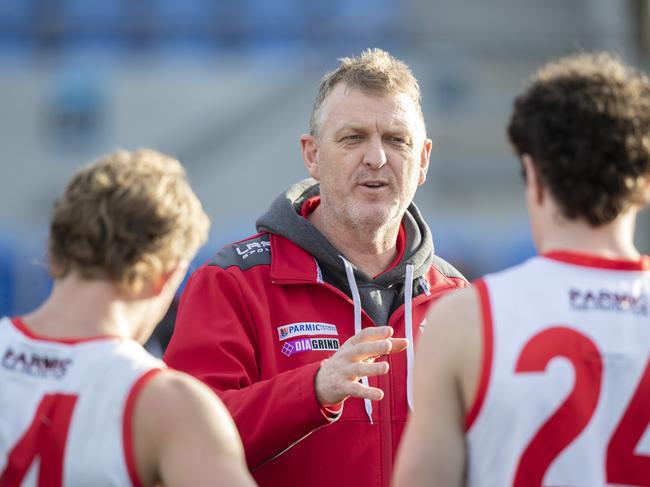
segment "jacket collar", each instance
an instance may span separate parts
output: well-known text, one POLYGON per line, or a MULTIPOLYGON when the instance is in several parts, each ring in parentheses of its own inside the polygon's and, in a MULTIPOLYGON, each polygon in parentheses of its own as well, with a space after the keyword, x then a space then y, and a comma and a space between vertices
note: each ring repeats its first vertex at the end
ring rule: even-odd
POLYGON ((310 282, 314 283, 321 282, 319 266, 314 258, 307 252, 295 243, 284 237, 274 234, 270 234, 271 252, 271 265, 270 276, 272 281, 280 283, 301 283, 310 282))

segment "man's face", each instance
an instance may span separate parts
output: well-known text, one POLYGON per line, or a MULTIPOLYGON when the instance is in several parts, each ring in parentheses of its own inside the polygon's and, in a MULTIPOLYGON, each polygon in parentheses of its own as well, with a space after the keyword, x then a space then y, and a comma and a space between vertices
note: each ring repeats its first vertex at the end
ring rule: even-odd
POLYGON ((361 228, 372 230, 399 224, 405 210, 412 200, 418 185, 424 183, 429 160, 431 141, 425 138, 424 129, 414 101, 405 94, 379 96, 365 93, 342 83, 335 86, 323 103, 320 115, 319 132, 318 136, 302 136, 303 154, 310 176, 320 181, 322 210, 328 212, 342 225, 352 229, 361 228))

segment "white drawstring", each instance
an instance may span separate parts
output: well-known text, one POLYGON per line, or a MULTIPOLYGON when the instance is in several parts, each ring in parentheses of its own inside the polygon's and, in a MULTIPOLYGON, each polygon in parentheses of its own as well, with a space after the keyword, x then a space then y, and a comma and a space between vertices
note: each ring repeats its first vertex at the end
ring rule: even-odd
POLYGON ((412 319, 412 294, 413 284, 414 266, 411 264, 406 264, 406 274, 404 286, 405 300, 405 335, 408 341, 408 346, 406 350, 407 358, 407 404, 412 411, 413 407, 412 383, 413 381, 412 377, 414 362, 414 345, 412 319))
MULTIPOLYGON (((351 290, 354 306, 354 323, 355 335, 362 330, 361 321, 361 302, 359 293, 353 270, 352 264, 346 260, 343 256, 340 256, 344 264, 349 285, 351 290)), ((364 404, 367 415, 371 423, 373 423, 372 415, 373 409, 372 402, 368 399, 364 399, 364 404)), ((367 376, 361 376, 361 383, 368 388, 369 385, 367 376)))
POLYGON ((315 258, 314 257, 314 261, 316 268, 317 275, 316 276, 316 281, 321 284, 324 283, 323 277, 322 276, 322 272, 319 265, 315 258))

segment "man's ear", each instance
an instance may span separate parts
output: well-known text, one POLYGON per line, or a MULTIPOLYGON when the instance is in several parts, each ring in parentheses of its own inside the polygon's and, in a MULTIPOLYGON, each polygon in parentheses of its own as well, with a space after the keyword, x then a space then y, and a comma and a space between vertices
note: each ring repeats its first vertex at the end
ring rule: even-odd
POLYGON ((431 139, 425 139, 420 155, 420 172, 419 176, 418 185, 422 185, 426 181, 426 177, 430 161, 430 155, 432 147, 432 143, 431 139))
POLYGON ((319 178, 318 151, 318 141, 316 136, 304 134, 300 138, 301 147, 303 160, 310 176, 318 181, 319 178))
POLYGON ((532 201, 541 205, 544 200, 544 187, 541 181, 538 170, 532 158, 529 154, 523 154, 521 158, 527 191, 531 191, 532 201))

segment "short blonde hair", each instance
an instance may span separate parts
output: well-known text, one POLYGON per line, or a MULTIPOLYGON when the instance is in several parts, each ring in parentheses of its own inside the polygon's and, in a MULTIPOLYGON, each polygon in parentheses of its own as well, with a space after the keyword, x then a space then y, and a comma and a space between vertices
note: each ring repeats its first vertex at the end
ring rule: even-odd
POLYGON ((187 180, 184 169, 177 160, 153 150, 144 149, 132 152, 122 150, 108 155, 78 171, 69 182, 62 197, 55 202, 51 221, 48 248, 53 278, 61 278, 73 271, 88 279, 107 279, 130 291, 138 292, 146 280, 155 278, 172 269, 181 260, 189 260, 206 240, 209 227, 209 220, 187 180))
POLYGON ((370 94, 381 96, 399 94, 405 94, 413 100, 424 129, 424 118, 421 106, 421 95, 419 85, 407 64, 383 50, 375 48, 366 50, 358 57, 345 57, 339 59, 340 65, 336 70, 329 72, 321 79, 319 88, 310 118, 310 134, 314 136, 318 135, 319 129, 321 108, 327 96, 337 84, 342 83, 370 94))

